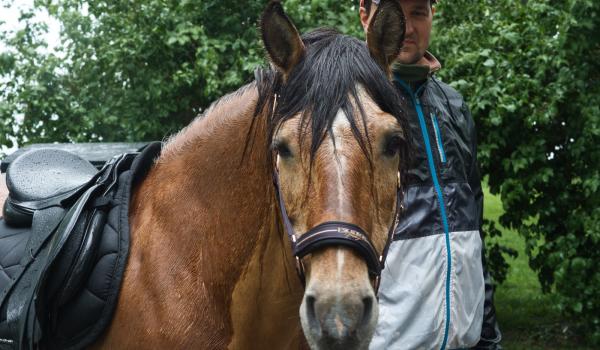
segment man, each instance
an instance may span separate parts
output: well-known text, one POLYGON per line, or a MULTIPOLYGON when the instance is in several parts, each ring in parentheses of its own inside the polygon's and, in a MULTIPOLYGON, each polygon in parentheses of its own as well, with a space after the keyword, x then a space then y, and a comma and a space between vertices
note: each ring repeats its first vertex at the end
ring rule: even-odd
MULTIPOLYGON (((378 326, 370 349, 453 349, 475 347, 474 349, 500 349, 500 332, 497 325, 493 303, 493 291, 489 276, 484 267, 481 235, 483 199, 476 155, 476 135, 474 123, 461 95, 449 86, 439 81, 434 75, 441 67, 439 61, 428 51, 435 0, 398 0, 406 18, 406 32, 402 50, 394 67, 394 82, 407 103, 407 112, 414 144, 414 164, 409 173, 404 200, 405 211, 390 248, 380 290, 380 312, 378 326)), ((366 33, 371 18, 381 0, 360 0, 360 18, 366 33)))

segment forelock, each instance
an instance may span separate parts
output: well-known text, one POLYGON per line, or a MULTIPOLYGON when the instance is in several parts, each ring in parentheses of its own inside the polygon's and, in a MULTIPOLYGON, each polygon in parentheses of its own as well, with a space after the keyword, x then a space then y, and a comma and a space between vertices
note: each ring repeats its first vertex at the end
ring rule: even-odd
POLYGON ((324 28, 307 33, 302 38, 306 48, 305 56, 291 72, 285 83, 281 85, 277 109, 272 121, 275 128, 300 113, 301 117, 300 125, 306 126, 305 132, 300 134, 301 139, 311 133, 310 153, 312 158, 327 133, 331 134, 333 122, 340 109, 348 117, 353 132, 364 152, 368 155, 369 140, 364 138, 359 131, 358 125, 366 123, 366 117, 361 107, 358 87, 362 86, 369 97, 378 105, 381 110, 394 116, 400 121, 404 120, 399 96, 383 70, 372 58, 364 41, 342 34, 332 29, 324 28), (354 111, 353 100, 359 107, 359 111, 354 111))

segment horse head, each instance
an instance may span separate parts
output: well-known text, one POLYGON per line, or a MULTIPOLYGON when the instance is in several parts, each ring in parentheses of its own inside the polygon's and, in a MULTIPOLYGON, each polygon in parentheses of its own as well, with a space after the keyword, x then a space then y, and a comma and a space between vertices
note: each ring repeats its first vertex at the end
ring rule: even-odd
POLYGON ((408 128, 404 121, 400 99, 390 81, 390 66, 400 51, 404 33, 404 18, 399 5, 393 0, 383 0, 373 17, 366 43, 329 29, 320 29, 301 36, 278 2, 271 2, 263 14, 261 25, 263 42, 274 70, 270 103, 268 104, 273 165, 283 225, 292 239, 301 278, 305 280, 305 291, 300 310, 302 328, 312 349, 358 349, 367 348, 377 323, 378 309, 376 296, 379 270, 382 266, 400 204, 401 180, 408 158, 408 128))

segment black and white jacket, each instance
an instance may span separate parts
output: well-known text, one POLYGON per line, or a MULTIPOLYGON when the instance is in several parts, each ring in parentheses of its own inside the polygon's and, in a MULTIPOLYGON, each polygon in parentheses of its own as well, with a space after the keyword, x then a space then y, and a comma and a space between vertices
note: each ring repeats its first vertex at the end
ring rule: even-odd
MULTIPOLYGON (((395 72, 395 83, 406 102, 406 110, 413 140, 413 165, 408 174, 404 197, 404 212, 389 251, 379 293, 379 322, 370 349, 457 349, 475 346, 480 339, 484 315, 485 286, 482 259, 482 240, 480 234, 482 219, 483 198, 476 156, 476 136, 474 123, 461 95, 451 87, 435 78, 431 72, 418 85, 404 81, 401 73, 395 72)), ((437 63, 434 57, 428 54, 427 58, 437 63)))

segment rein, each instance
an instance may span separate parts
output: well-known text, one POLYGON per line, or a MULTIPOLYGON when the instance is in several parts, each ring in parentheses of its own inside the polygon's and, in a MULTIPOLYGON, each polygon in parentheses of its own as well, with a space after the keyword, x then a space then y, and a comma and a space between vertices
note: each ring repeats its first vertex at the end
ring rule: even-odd
MULTIPOLYGON (((381 253, 378 253, 365 230, 355 224, 338 221, 330 221, 319 224, 301 235, 296 234, 286 209, 281 193, 277 160, 278 154, 274 152, 273 182, 285 230, 291 243, 292 251, 296 260, 296 270, 304 287, 306 283, 305 270, 302 258, 321 248, 329 246, 345 246, 354 250, 366 261, 370 276, 374 278, 373 287, 377 296, 380 283, 381 272, 385 266, 385 261, 394 233, 399 221, 399 216, 403 208, 402 203, 402 192, 400 186, 400 172, 398 172, 398 178, 395 211, 393 224, 390 226, 385 246, 381 253)), ((277 101, 277 94, 275 94, 272 113, 275 113, 277 101)))

